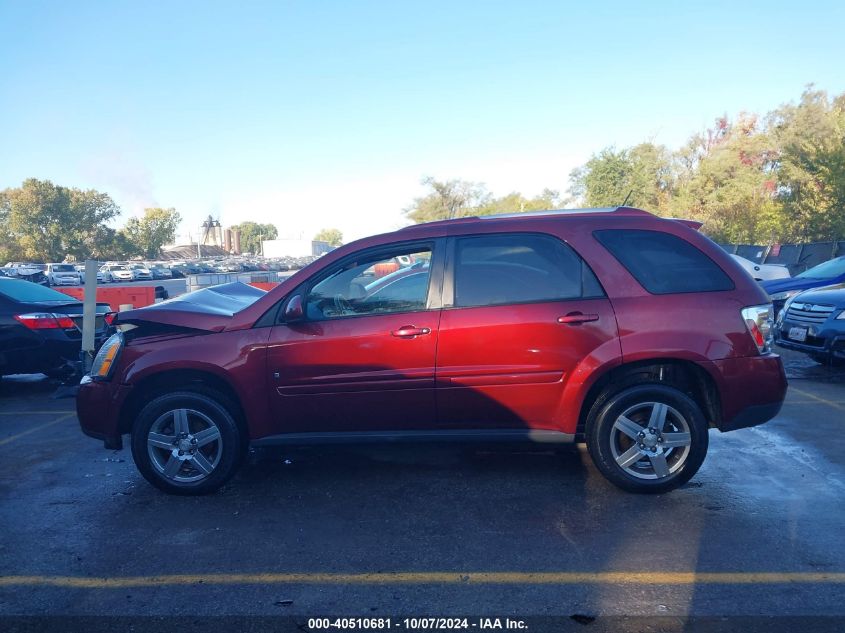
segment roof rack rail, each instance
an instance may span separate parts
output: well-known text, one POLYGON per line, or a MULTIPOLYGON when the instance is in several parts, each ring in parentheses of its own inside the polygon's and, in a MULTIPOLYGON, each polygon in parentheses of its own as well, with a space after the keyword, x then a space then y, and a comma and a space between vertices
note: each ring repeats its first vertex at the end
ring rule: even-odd
POLYGON ((450 219, 438 220, 405 226, 402 230, 424 225, 461 223, 466 221, 491 220, 510 218, 524 218, 550 216, 585 215, 611 213, 617 213, 621 215, 654 215, 647 211, 632 207, 617 206, 617 207, 566 209, 555 209, 520 212, 513 212, 476 216, 467 216, 450 219))
POLYGON ((522 212, 493 214, 481 216, 477 219, 490 219, 545 216, 572 215, 607 213, 617 213, 629 215, 651 215, 649 212, 639 209, 631 207, 619 206, 615 207, 590 208, 568 209, 554 209, 522 212))

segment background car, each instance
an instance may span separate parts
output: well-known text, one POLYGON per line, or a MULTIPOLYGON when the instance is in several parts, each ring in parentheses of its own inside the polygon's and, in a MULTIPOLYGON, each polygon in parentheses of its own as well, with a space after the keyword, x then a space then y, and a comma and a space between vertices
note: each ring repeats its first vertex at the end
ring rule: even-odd
POLYGON ((134 273, 127 265, 121 264, 108 264, 101 268, 102 272, 107 273, 111 277, 111 281, 134 281, 134 273))
POLYGON ((19 262, 9 262, 4 266, 5 276, 21 279, 43 285, 47 285, 47 278, 44 272, 47 267, 43 264, 39 264, 19 262))
MULTIPOLYGON (((81 349, 82 303, 64 294, 24 280, 0 277, 0 375, 24 373, 43 373, 51 377, 67 377, 78 371, 78 362, 81 349)), ((107 304, 101 302, 97 307, 95 340, 97 348, 114 329, 110 325, 114 315, 107 304)))
POLYGON ((151 263, 147 264, 147 269, 151 272, 153 279, 169 279, 173 278, 173 274, 170 268, 165 265, 161 263, 151 263))
POLYGON ((767 281, 779 279, 785 279, 791 277, 788 267, 783 265, 771 264, 759 264, 738 255, 733 254, 732 257, 757 281, 767 281))
POLYGON ((142 264, 133 264, 129 266, 129 267, 133 275, 133 280, 152 280, 153 276, 149 268, 142 264))
POLYGON ((784 308, 778 316, 775 326, 775 342, 778 346, 805 353, 814 360, 823 364, 840 365, 845 363, 845 283, 841 283, 800 292, 786 301, 784 308))
POLYGON ((832 259, 807 270, 789 279, 775 280, 761 283, 763 287, 770 296, 777 316, 787 300, 804 290, 845 282, 845 256, 832 259))
POLYGON ((98 269, 97 276, 97 283, 110 283, 114 281, 114 278, 108 267, 103 266, 98 269))
POLYGON ((47 263, 45 272, 48 281, 48 285, 53 286, 75 286, 80 284, 80 274, 72 264, 64 263, 47 263))

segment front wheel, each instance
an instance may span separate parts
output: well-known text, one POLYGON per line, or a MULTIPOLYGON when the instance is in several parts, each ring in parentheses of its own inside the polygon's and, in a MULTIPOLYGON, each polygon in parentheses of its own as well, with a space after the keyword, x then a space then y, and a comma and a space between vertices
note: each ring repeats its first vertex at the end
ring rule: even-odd
POLYGON ((610 482, 623 489, 631 492, 658 493, 670 491, 684 484, 697 472, 705 457, 708 445, 708 425, 700 407, 689 397, 677 389, 663 385, 651 384, 633 387, 599 400, 601 404, 590 413, 586 428, 586 437, 589 453, 597 468, 610 482))
POLYGON ((165 492, 182 495, 199 495, 215 491, 231 478, 239 466, 243 443, 240 430, 231 412, 233 407, 201 392, 183 391, 159 396, 150 401, 140 412, 133 425, 131 447, 136 466, 147 481, 165 492))

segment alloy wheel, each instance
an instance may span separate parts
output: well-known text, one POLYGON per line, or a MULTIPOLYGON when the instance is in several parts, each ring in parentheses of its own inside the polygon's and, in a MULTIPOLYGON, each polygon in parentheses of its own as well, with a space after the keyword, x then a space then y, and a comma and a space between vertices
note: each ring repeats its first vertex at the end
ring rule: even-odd
POLYGON ((219 464, 223 451, 221 432, 216 423, 207 415, 194 409, 180 408, 165 412, 154 421, 147 436, 147 448, 150 459, 154 468, 167 479, 175 483, 191 483, 199 481, 209 476, 219 464))
POLYGON ((610 435, 610 447, 612 456, 618 466, 627 474, 640 479, 663 479, 672 475, 682 468, 690 452, 691 440, 690 425, 680 412, 667 404, 658 402, 644 402, 633 405, 621 413, 614 422, 610 435))

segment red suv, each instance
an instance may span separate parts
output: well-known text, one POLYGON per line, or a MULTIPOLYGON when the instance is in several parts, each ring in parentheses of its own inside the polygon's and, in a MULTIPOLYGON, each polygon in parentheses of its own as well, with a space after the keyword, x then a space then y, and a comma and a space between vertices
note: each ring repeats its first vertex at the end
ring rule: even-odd
POLYGON ((729 255, 697 231, 698 223, 656 217, 640 209, 616 208, 466 218, 418 225, 351 243, 329 253, 267 293, 239 283, 204 289, 146 308, 121 313, 116 322, 122 330, 103 345, 79 390, 77 405, 82 430, 111 448, 122 448, 122 436, 130 433, 133 458, 143 476, 160 489, 180 495, 213 491, 234 475, 249 445, 400 440, 585 442, 598 469, 615 485, 633 492, 664 492, 683 484, 695 474, 706 454, 710 426, 725 431, 765 423, 779 412, 787 386, 781 360, 768 348, 772 314, 766 294, 729 255))

